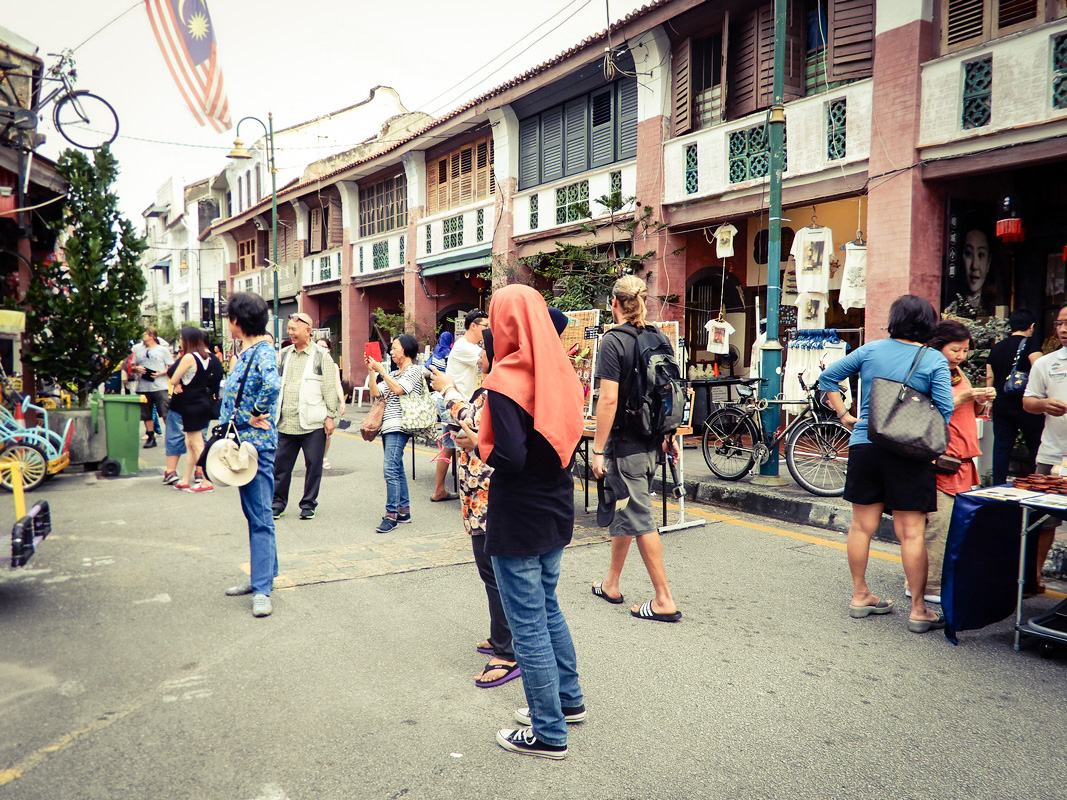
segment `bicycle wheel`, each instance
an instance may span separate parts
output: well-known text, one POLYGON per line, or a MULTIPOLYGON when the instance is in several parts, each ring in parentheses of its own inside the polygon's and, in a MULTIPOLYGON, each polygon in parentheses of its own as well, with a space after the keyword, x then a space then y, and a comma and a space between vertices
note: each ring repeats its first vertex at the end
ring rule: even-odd
POLYGON ((810 420, 797 427, 788 439, 785 450, 786 462, 790 473, 801 487, 817 496, 840 496, 843 492, 849 452, 849 440, 852 432, 840 422, 827 420, 815 421, 810 420))
POLYGON ((119 122, 116 112, 106 100, 88 91, 76 91, 67 95, 57 102, 54 109, 53 118, 56 129, 70 143, 84 149, 96 149, 112 142, 117 137, 119 122))
POLYGON ((709 468, 716 476, 728 480, 738 480, 748 473, 755 463, 755 445, 758 440, 758 432, 751 420, 739 410, 734 408, 722 408, 713 412, 704 423, 702 446, 704 458, 709 468))
MULTIPOLYGON (((11 458, 19 461, 24 491, 31 491, 37 488, 44 481, 47 471, 47 459, 42 449, 35 445, 27 443, 11 443, 0 452, 0 460, 11 458)), ((11 474, 9 470, 0 470, 0 487, 8 491, 12 490, 11 474)))

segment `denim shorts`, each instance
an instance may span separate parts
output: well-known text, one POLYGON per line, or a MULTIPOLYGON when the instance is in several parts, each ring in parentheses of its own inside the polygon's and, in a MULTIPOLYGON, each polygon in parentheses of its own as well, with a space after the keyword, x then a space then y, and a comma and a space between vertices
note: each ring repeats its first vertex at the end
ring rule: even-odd
POLYGON ((452 416, 447 410, 446 406, 447 402, 440 393, 435 393, 435 397, 438 411, 440 427, 439 433, 442 437, 441 444, 445 449, 455 449, 455 445, 450 432, 445 427, 447 423, 453 422, 452 416))
POLYGON ((184 433, 184 425, 181 415, 172 410, 166 414, 164 435, 165 453, 168 456, 179 456, 186 453, 186 449, 184 433))

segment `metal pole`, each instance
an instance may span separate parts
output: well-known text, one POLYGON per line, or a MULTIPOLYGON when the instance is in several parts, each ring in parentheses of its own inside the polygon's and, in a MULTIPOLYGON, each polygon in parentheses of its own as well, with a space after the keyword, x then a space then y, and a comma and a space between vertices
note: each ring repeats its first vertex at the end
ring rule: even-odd
MULTIPOLYGON (((769 234, 768 257, 767 340, 763 347, 761 376, 768 382, 761 384, 761 397, 769 399, 777 397, 781 391, 782 346, 779 341, 779 309, 781 301, 780 269, 781 251, 782 177, 783 173, 785 116, 784 109, 784 67, 786 16, 785 0, 774 0, 774 49, 772 103, 768 116, 770 149, 769 158, 769 234)), ((785 481, 779 478, 779 459, 776 447, 760 469, 760 477, 754 480, 764 484, 784 485, 785 481)), ((763 413, 764 431, 774 432, 779 425, 781 406, 771 405, 763 413)))
POLYGON ((273 280, 273 304, 275 349, 280 348, 279 295, 277 219, 277 201, 276 168, 273 131, 273 119, 272 112, 268 112, 268 156, 272 187, 272 258, 273 280))

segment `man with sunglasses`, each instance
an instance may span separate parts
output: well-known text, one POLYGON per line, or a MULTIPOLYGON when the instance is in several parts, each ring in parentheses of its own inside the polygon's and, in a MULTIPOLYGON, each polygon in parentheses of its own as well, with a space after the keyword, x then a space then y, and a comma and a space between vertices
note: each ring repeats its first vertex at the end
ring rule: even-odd
POLYGON ((280 351, 278 359, 282 383, 281 401, 278 406, 278 442, 274 470, 273 517, 281 517, 287 505, 292 472, 299 451, 303 450, 305 469, 304 493, 300 501, 300 520, 315 519, 327 437, 332 435, 339 410, 339 400, 336 388, 337 367, 328 353, 311 342, 313 321, 307 313, 299 312, 289 316, 287 334, 291 343, 280 351))

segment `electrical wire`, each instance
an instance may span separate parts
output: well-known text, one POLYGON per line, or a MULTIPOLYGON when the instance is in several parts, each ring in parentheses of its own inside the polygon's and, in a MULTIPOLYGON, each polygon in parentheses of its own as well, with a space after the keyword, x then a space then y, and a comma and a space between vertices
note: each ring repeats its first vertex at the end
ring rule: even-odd
POLYGON ((136 8, 144 4, 140 0, 135 3, 112 19, 72 49, 72 51, 76 51, 113 24, 136 8))

